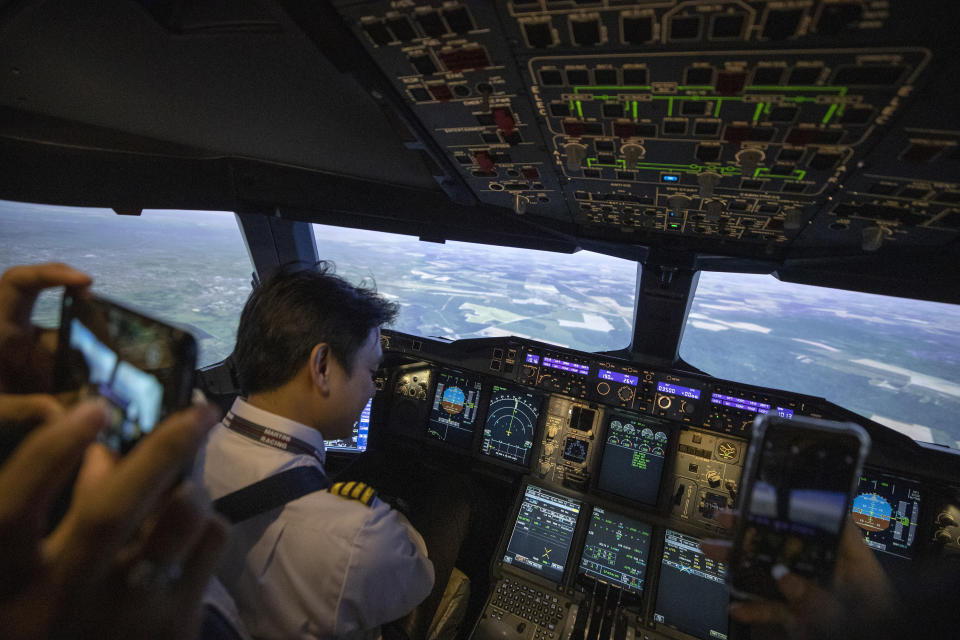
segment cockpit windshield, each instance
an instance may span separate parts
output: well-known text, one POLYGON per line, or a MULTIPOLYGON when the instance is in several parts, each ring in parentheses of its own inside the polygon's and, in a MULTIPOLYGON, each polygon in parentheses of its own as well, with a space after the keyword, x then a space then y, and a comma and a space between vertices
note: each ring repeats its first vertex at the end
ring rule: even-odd
POLYGON ((402 310, 393 328, 416 335, 457 339, 514 335, 590 352, 624 348, 629 345, 632 333, 637 266, 634 262, 583 251, 571 255, 540 251, 456 242, 430 243, 408 236, 319 225, 314 225, 319 256, 335 262, 338 273, 354 283, 371 277, 379 291, 400 303, 402 310))
MULTIPOLYGON (((197 336, 199 367, 222 361, 233 349, 240 311, 251 289, 252 266, 234 215, 228 212, 149 210, 138 216, 122 216, 109 209, 52 206, 0 201, 0 273, 13 265, 60 261, 89 273, 94 279, 93 290, 165 320, 179 324, 197 336)), ((51 327, 59 325, 59 295, 51 291, 42 294, 34 311, 34 321, 41 326, 51 327)))
POLYGON ((701 276, 680 347, 681 358, 710 375, 754 385, 792 390, 826 399, 923 442, 932 442, 960 449, 960 429, 955 418, 960 408, 960 306, 786 283, 770 275, 760 275, 704 272, 701 276))

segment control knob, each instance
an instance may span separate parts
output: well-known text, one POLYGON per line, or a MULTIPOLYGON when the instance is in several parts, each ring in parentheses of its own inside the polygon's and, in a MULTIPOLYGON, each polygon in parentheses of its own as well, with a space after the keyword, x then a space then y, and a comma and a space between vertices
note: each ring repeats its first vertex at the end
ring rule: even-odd
POLYGON ((681 408, 682 412, 689 415, 695 412, 696 408, 692 403, 682 402, 682 406, 681 408))
POLYGON ((662 409, 668 409, 672 404, 672 399, 668 396, 660 396, 657 400, 657 405, 662 409))
POLYGON ((618 396, 622 402, 627 402, 633 399, 635 392, 630 387, 626 386, 622 386, 618 392, 618 396))
POLYGON ((957 526, 957 522, 955 517, 947 511, 943 511, 938 515, 937 519, 937 523, 942 526, 945 527, 957 526))
POLYGON ((864 251, 876 251, 882 246, 884 238, 884 228, 880 226, 865 227, 862 232, 862 247, 864 251))
POLYGON ((712 200, 706 203, 706 212, 707 220, 714 223, 719 221, 723 212, 724 204, 722 200, 712 200))
POLYGON ((515 194, 514 196, 513 209, 516 214, 522 215, 526 212, 529 201, 526 197, 520 194, 515 194))
POLYGON ((610 385, 606 382, 600 382, 597 386, 597 393, 602 396, 605 396, 609 394, 611 390, 610 385))
POLYGON ((713 196, 715 186, 720 182, 722 177, 719 173, 707 171, 699 174, 698 177, 699 190, 700 196, 705 198, 713 196))
POLYGON ((784 227, 785 230, 798 230, 802 228, 803 224, 803 212, 801 208, 793 207, 786 210, 785 214, 784 227))
POLYGON ((934 541, 939 544, 945 545, 953 542, 953 538, 950 532, 944 529, 939 529, 936 533, 934 537, 934 541))
POLYGON ((682 195, 673 195, 668 198, 668 205, 671 210, 678 211, 689 209, 692 202, 689 197, 682 195))
POLYGON ((706 476, 706 479, 710 487, 715 488, 719 487, 722 479, 720 475, 715 471, 709 471, 706 476))
POLYGON ((487 83, 482 83, 477 86, 477 90, 480 94, 482 99, 482 110, 487 111, 490 107, 490 98, 494 91, 493 86, 487 83))
POLYGON ((587 154, 587 146, 573 142, 564 145, 563 150, 566 156, 566 166, 569 171, 579 171, 581 165, 587 154))
POLYGON ((643 146, 636 144, 628 144, 623 146, 621 150, 624 156, 626 170, 634 170, 638 161, 645 156, 645 149, 643 146))
POLYGON ((744 176, 752 176, 758 166, 765 158, 765 154, 761 151, 757 149, 744 149, 736 154, 735 159, 740 166, 744 176))

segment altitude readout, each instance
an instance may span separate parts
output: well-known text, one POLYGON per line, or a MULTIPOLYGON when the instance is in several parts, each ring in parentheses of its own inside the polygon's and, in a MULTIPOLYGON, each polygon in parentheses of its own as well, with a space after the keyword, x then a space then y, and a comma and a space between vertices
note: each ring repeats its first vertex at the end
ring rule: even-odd
POLYGON ((504 558, 505 563, 517 566, 556 582, 561 580, 581 507, 578 500, 548 491, 528 484, 504 558))
POLYGON ((580 573, 606 582, 610 582, 632 593, 640 594, 644 579, 651 540, 652 526, 605 510, 599 507, 594 507, 580 563, 580 573))
POLYGON ((428 436, 454 445, 468 450, 472 444, 478 408, 478 401, 482 386, 481 381, 473 377, 449 372, 440 372, 427 429, 428 436))
POLYGON ((483 435, 481 450, 484 454, 524 466, 528 464, 533 443, 535 429, 538 422, 542 399, 531 393, 494 385, 483 435))
POLYGON ((863 534, 866 544, 875 550, 904 558, 912 558, 913 554, 912 548, 915 540, 921 499, 918 483, 894 477, 867 471, 861 477, 851 511, 853 520, 863 534))
POLYGON ((622 417, 614 416, 608 426, 606 443, 601 464, 598 488, 647 504, 655 504, 660 484, 668 439, 668 434, 660 424, 622 417))

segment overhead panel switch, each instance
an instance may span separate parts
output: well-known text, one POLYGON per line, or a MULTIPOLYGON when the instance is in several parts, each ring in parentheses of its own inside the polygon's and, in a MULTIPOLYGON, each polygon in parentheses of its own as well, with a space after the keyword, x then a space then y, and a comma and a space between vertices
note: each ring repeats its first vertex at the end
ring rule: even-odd
POLYGON ((577 143, 567 143, 563 148, 566 158, 566 166, 569 171, 579 171, 582 163, 586 156, 587 152, 587 146, 577 143))
POLYGON ((635 144, 628 144, 623 146, 621 150, 624 156, 626 169, 628 170, 632 170, 636 168, 637 162, 645 156, 645 149, 643 146, 635 144))
POLYGON ((737 153, 735 157, 742 170, 744 176, 752 176, 758 166, 765 158, 765 154, 761 151, 757 149, 744 149, 737 153))
POLYGON ((698 175, 699 192, 701 197, 708 198, 713 196, 714 189, 721 179, 721 175, 714 172, 703 172, 698 175))

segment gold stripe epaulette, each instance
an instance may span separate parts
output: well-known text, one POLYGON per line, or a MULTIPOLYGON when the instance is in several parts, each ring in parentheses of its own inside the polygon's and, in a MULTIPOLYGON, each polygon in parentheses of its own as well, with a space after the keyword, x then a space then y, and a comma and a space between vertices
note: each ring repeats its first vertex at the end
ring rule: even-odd
POLYGON ((329 492, 335 495, 360 502, 367 506, 371 506, 373 501, 376 497, 376 492, 373 488, 362 482, 356 481, 350 481, 348 482, 339 482, 335 483, 329 488, 329 492))

